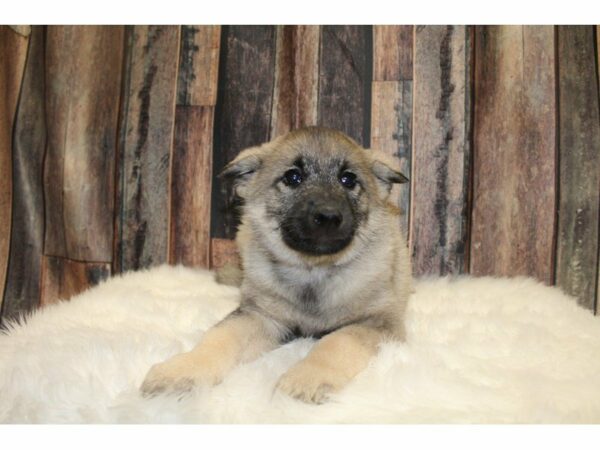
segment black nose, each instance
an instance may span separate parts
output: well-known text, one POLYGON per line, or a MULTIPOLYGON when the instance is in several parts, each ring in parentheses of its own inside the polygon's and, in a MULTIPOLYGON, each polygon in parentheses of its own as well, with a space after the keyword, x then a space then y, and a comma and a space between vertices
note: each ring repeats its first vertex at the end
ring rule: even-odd
POLYGON ((323 207, 312 212, 311 222, 312 228, 327 229, 331 230, 338 229, 342 223, 343 219, 343 216, 340 210, 332 207, 323 207))

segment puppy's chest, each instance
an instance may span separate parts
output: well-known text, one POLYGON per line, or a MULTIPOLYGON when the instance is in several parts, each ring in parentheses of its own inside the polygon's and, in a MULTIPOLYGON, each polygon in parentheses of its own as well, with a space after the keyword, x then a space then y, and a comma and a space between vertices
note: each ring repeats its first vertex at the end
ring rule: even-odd
POLYGON ((323 320, 327 320, 331 314, 333 319, 350 309, 355 309, 355 293, 348 292, 347 287, 343 284, 342 276, 334 270, 320 269, 314 269, 310 271, 288 270, 278 271, 277 276, 282 288, 282 295, 301 312, 308 316, 316 316, 323 320))

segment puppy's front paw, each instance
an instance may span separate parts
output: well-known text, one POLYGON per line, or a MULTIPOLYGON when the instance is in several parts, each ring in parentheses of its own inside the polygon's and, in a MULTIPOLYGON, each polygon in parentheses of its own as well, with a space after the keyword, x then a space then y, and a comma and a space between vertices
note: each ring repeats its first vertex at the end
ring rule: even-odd
POLYGON ((333 369, 316 365, 306 361, 302 361, 286 372, 279 380, 277 384, 276 389, 292 397, 308 403, 322 404, 328 400, 330 394, 337 392, 347 384, 348 380, 333 369))
POLYGON ((182 396, 189 392, 197 385, 214 385, 219 383, 222 378, 217 372, 208 367, 201 365, 201 362, 194 360, 187 352, 173 357, 165 362, 156 364, 152 366, 141 386, 140 390, 143 396, 150 397, 163 393, 172 394, 182 396))

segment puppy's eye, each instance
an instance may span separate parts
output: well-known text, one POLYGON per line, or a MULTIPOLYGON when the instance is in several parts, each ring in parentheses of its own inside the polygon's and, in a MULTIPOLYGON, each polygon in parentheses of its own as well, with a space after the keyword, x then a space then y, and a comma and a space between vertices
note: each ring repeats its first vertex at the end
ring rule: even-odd
POLYGON ((303 179, 302 172, 298 169, 290 169, 284 173, 282 180, 284 184, 291 187, 295 187, 302 183, 303 179))
POLYGON ((353 189, 356 185, 357 182, 355 173, 350 172, 346 171, 341 174, 341 175, 339 179, 340 183, 345 187, 348 189, 353 189))

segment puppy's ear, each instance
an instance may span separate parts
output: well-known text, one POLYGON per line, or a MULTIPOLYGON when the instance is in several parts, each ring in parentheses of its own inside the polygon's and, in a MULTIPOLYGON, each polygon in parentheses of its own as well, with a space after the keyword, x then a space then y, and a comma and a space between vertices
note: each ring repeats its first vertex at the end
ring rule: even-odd
POLYGON ((245 188, 252 175, 258 171, 262 165, 262 156, 265 150, 264 146, 254 147, 241 151, 234 160, 227 164, 223 170, 218 176, 234 189, 232 193, 244 199, 245 188))
POLYGON ((409 181, 407 177, 402 174, 399 170, 397 160, 379 150, 370 150, 372 161, 371 168, 382 194, 385 196, 390 192, 393 184, 401 183, 405 183, 409 181))

